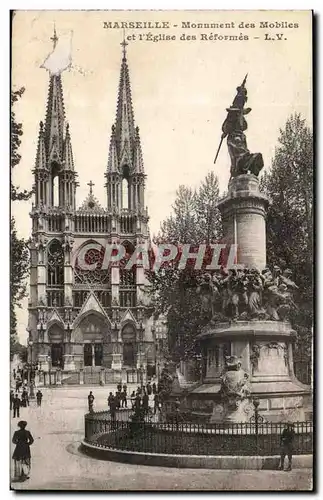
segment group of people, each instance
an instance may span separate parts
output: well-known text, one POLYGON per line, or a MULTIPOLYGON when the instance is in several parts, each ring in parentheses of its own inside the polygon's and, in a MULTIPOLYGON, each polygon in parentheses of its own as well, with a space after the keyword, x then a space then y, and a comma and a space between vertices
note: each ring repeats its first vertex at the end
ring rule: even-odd
POLYGON ((211 312, 213 318, 220 316, 231 317, 235 319, 257 318, 277 320, 284 320, 296 306, 293 300, 293 292, 299 287, 291 280, 292 271, 289 269, 281 270, 279 266, 274 266, 272 270, 267 267, 261 273, 257 268, 247 269, 229 269, 221 268, 220 271, 212 275, 208 273, 204 274, 200 280, 197 290, 201 297, 202 306, 205 311, 211 312))
MULTIPOLYGON (((10 411, 13 411, 13 418, 20 417, 20 408, 29 406, 29 394, 26 386, 23 386, 21 396, 18 390, 16 393, 12 390, 10 390, 10 411)), ((36 396, 37 406, 40 407, 42 403, 43 393, 38 389, 36 396)))
MULTIPOLYGON (((116 411, 123 408, 128 409, 128 401, 130 400, 132 410, 135 410, 139 408, 143 408, 147 414, 149 411, 149 398, 153 394, 154 408, 155 415, 160 409, 160 398, 158 392, 158 388, 155 382, 153 383, 148 382, 148 383, 137 388, 137 390, 132 391, 131 395, 128 398, 127 385, 119 383, 114 395, 111 391, 107 399, 110 413, 113 419, 115 416, 116 411)), ((94 410, 94 403, 95 397, 91 390, 88 395, 88 410, 91 414, 94 410)))
MULTIPOLYGON (((14 461, 14 481, 23 481, 29 478, 31 466, 31 461, 30 446, 33 444, 34 440, 30 432, 26 429, 27 423, 25 420, 20 420, 18 423, 19 430, 15 431, 13 437, 12 441, 15 447, 12 457, 14 461)), ((10 391, 10 411, 13 411, 13 418, 20 418, 21 408, 29 407, 30 403, 30 395, 27 386, 27 381, 23 382, 24 378, 24 370, 18 366, 17 370, 13 368, 13 377, 15 385, 15 392, 12 388, 10 391)), ((37 390, 36 396, 37 406, 40 407, 42 403, 43 395, 41 390, 37 390)))

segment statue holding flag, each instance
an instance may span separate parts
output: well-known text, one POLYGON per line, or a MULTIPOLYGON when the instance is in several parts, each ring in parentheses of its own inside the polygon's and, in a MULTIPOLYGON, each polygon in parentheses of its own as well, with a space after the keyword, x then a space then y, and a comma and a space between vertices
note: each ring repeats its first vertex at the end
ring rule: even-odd
POLYGON ((245 86, 247 74, 241 85, 237 89, 237 93, 231 107, 227 109, 228 115, 222 126, 222 133, 221 140, 214 163, 216 162, 224 138, 227 137, 227 142, 229 153, 231 160, 231 178, 244 174, 250 173, 257 176, 264 165, 263 158, 261 153, 250 153, 244 132, 247 128, 247 123, 245 117, 252 109, 244 107, 247 101, 247 90, 245 86))

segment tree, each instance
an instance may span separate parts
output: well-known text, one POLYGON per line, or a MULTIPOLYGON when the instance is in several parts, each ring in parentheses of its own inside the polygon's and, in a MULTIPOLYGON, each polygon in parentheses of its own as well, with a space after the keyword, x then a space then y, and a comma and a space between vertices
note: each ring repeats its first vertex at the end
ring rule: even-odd
POLYGON ((157 238, 158 241, 164 241, 168 243, 181 243, 183 244, 188 243, 193 244, 197 243, 197 236, 196 225, 197 221, 196 216, 196 206, 197 196, 195 191, 181 184, 176 192, 176 198, 173 206, 172 207, 174 213, 161 224, 161 231, 157 238))
MULTIPOLYGON (((14 351, 14 346, 17 342, 17 330, 16 307, 21 307, 21 301, 26 295, 26 279, 28 275, 29 263, 29 253, 26 240, 18 238, 14 216, 11 219, 11 241, 10 264, 10 292, 11 296, 10 307, 10 336, 11 356, 14 351)), ((15 186, 12 181, 12 171, 19 163, 22 157, 19 153, 19 149, 23 132, 21 123, 17 123, 13 106, 23 94, 25 89, 22 88, 16 91, 12 91, 11 96, 11 202, 28 200, 32 196, 32 191, 20 190, 19 186, 15 186)))
POLYGON ((198 222, 196 229, 198 237, 198 242, 203 242, 210 243, 219 241, 222 234, 222 227, 220 213, 217 207, 219 199, 219 186, 217 177, 212 170, 207 175, 198 190, 196 196, 196 218, 198 222))
MULTIPOLYGON (((150 283, 149 290, 150 295, 156 315, 166 313, 167 318, 169 351, 175 361, 191 358, 198 355, 196 347, 196 338, 202 327, 210 320, 210 316, 203 311, 201 307, 200 298, 197 293, 198 279, 204 270, 195 270, 191 264, 182 269, 178 268, 177 261, 160 268, 158 271, 148 271, 147 276, 150 283)), ((184 186, 179 187, 173 207, 173 214, 161 224, 161 230, 154 242, 158 244, 164 243, 183 244, 189 244, 195 247, 201 243, 216 242, 222 234, 219 210, 216 207, 219 197, 218 178, 211 172, 206 177, 197 191, 191 189, 184 186)))
POLYGON ((298 312, 293 316, 293 325, 297 333, 298 349, 309 355, 311 350, 313 315, 313 156, 313 139, 311 131, 299 114, 295 114, 288 119, 284 130, 280 130, 280 135, 270 171, 264 174, 261 181, 262 188, 271 200, 267 216, 267 260, 269 265, 276 264, 284 268, 288 267, 292 270, 294 279, 299 288, 297 299, 298 312))

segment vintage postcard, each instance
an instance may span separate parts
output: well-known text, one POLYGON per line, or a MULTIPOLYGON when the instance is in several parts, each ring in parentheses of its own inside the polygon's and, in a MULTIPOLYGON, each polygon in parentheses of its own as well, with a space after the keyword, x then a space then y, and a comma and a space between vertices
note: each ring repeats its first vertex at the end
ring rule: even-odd
POLYGON ((83 11, 17 11, 12 12, 11 169, 10 482, 12 490, 175 491, 308 491, 313 489, 313 114, 312 37, 313 15, 311 11, 169 11, 165 10, 83 11))

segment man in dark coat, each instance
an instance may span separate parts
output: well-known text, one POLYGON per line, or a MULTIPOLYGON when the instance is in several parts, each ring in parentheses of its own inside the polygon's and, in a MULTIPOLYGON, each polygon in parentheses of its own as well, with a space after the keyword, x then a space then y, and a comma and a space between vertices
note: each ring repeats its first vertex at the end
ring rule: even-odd
POLYGON ((91 414, 93 411, 93 405, 95 397, 93 395, 91 390, 88 396, 88 409, 91 414))
POLYGON ((152 385, 152 391, 154 395, 157 393, 157 389, 155 381, 152 385))
POLYGON ((114 397, 111 391, 109 394, 108 400, 107 398, 109 408, 111 411, 111 407, 113 400, 114 402, 114 397))
POLYGON ((121 404, 122 408, 127 408, 127 392, 123 390, 121 393, 121 404))
POLYGON ((40 408, 42 401, 43 395, 41 391, 39 389, 36 394, 37 403, 37 407, 38 405, 40 408))
POLYGON ((149 409, 149 397, 146 391, 145 391, 142 399, 143 403, 143 406, 145 413, 148 413, 149 409))
POLYGON ((116 425, 116 414, 117 402, 115 397, 113 395, 110 404, 110 409, 111 425, 112 429, 115 429, 116 425))
POLYGON ((135 407, 135 411, 139 409, 141 406, 141 398, 139 394, 137 394, 135 398, 135 402, 134 407, 135 407))
POLYGON ((29 400, 28 393, 25 387, 22 392, 21 400, 22 406, 26 407, 29 406, 29 400))
POLYGON ((12 389, 10 392, 10 410, 12 410, 13 406, 14 395, 14 391, 12 389))
POLYGON ((18 394, 15 394, 15 396, 13 400, 13 418, 17 418, 16 417, 20 418, 20 410, 21 402, 18 396, 18 394))
POLYGON ((115 397, 116 409, 119 409, 120 407, 121 396, 121 392, 120 391, 116 391, 115 397))
POLYGON ((284 463, 286 454, 288 458, 288 466, 286 470, 289 471, 292 469, 292 459, 293 445, 293 441, 295 436, 294 425, 290 423, 286 425, 281 435, 280 444, 281 442, 281 453, 279 470, 284 470, 284 463))
POLYGON ((156 393, 154 397, 154 414, 158 413, 156 412, 159 411, 160 411, 160 399, 158 394, 156 393))

